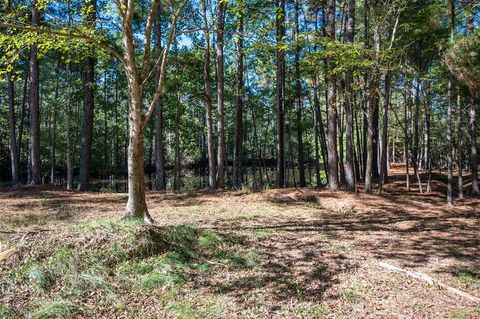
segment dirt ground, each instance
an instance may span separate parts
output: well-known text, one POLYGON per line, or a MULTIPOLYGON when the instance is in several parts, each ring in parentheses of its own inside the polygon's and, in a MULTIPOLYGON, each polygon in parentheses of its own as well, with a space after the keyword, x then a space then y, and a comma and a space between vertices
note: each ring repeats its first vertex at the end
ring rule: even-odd
MULTIPOLYGON (((173 225, 189 223, 196 227, 244 235, 248 240, 248 245, 258 253, 260 262, 256 267, 194 279, 184 292, 196 308, 212 303, 220 309, 219 317, 240 318, 480 318, 480 304, 411 277, 382 268, 379 263, 384 262, 412 271, 424 273, 444 283, 480 299, 480 199, 467 196, 450 207, 446 206, 444 178, 439 175, 432 185, 433 191, 429 194, 420 194, 413 178, 411 191, 407 191, 401 169, 397 168, 382 194, 350 193, 311 189, 289 189, 254 192, 245 191, 212 193, 203 191, 193 193, 149 192, 147 196, 151 215, 159 225, 173 225)), ((61 231, 64 225, 89 221, 120 218, 126 201, 126 194, 77 193, 50 187, 24 187, 16 191, 8 190, 0 191, 0 227, 3 245, 7 246, 19 240, 19 230, 38 228, 61 231)))

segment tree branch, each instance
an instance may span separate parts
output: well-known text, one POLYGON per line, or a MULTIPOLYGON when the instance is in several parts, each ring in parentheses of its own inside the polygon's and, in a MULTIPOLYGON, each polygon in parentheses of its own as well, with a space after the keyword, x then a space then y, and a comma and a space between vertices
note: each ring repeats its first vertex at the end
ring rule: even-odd
POLYGON ((43 27, 39 26, 25 25, 19 25, 8 23, 0 23, 0 28, 15 28, 27 31, 50 34, 51 35, 58 36, 71 39, 77 39, 84 40, 88 42, 92 43, 107 52, 112 54, 116 57, 123 63, 125 62, 124 58, 121 53, 105 44, 87 35, 79 33, 73 33, 61 31, 58 31, 43 27))
POLYGON ((153 0, 150 7, 146 27, 144 41, 144 55, 142 63, 142 84, 149 71, 149 67, 151 63, 150 59, 151 47, 151 33, 153 24, 155 17, 156 12, 159 4, 159 0, 153 0))
MULTIPOLYGON (((178 10, 173 15, 171 27, 164 50, 160 56, 157 60, 152 70, 160 63, 160 74, 158 84, 156 91, 150 103, 146 113, 143 120, 143 125, 144 127, 151 117, 156 107, 156 103, 163 93, 162 88, 165 75, 165 71, 167 59, 171 44, 173 40, 176 35, 176 27, 177 21, 179 17, 182 12, 187 0, 183 0, 178 10)), ((149 78, 147 77, 144 81, 145 81, 149 78)))

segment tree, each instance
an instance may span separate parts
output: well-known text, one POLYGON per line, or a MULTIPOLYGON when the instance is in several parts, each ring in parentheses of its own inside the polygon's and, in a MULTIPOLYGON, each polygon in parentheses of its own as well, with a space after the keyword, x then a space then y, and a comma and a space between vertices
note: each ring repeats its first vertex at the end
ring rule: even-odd
POLYGON ((217 5, 217 44, 216 48, 217 54, 217 124, 218 134, 217 175, 217 187, 221 189, 225 188, 224 176, 225 178, 225 145, 224 100, 225 89, 224 76, 224 31, 225 9, 225 0, 218 0, 217 5))
POLYGON ((208 20, 207 13, 207 7, 206 0, 202 0, 203 29, 205 40, 204 72, 204 84, 205 94, 204 99, 207 130, 207 146, 208 152, 209 174, 209 186, 211 190, 215 190, 217 188, 216 177, 216 167, 214 151, 214 144, 212 110, 212 91, 210 81, 210 41, 208 20))
POLYGON ((8 99, 9 137, 9 143, 11 163, 12 183, 13 186, 16 187, 20 181, 19 178, 19 155, 17 147, 16 129, 15 108, 15 93, 14 82, 12 78, 12 74, 8 72, 7 77, 7 87, 8 85, 7 93, 8 99))
POLYGON ((295 47, 295 93, 296 115, 296 121, 298 157, 299 175, 300 183, 300 187, 305 187, 306 185, 304 163, 304 154, 302 120, 302 89, 301 84, 300 61, 300 42, 299 15, 300 7, 299 0, 295 0, 295 25, 294 32, 296 44, 295 47))
MULTIPOLYGON (((163 112, 161 98, 156 102, 155 121, 154 125, 155 129, 155 169, 156 167, 155 176, 155 190, 162 190, 166 188, 165 159, 163 123, 163 112)), ((155 48, 157 54, 161 54, 162 46, 161 5, 161 1, 159 0, 159 2, 155 18, 155 28, 154 32, 155 48)), ((155 79, 155 87, 158 88, 160 77, 160 68, 156 66, 155 79)))
POLYGON ((285 78, 285 54, 284 50, 285 44, 285 0, 276 0, 276 149, 277 171, 277 187, 281 188, 285 187, 285 120, 284 107, 285 99, 284 101, 285 78))
MULTIPOLYGON (((346 160, 345 179, 347 187, 347 190, 351 191, 355 190, 356 185, 354 167, 354 155, 353 132, 353 91, 352 87, 353 77, 353 70, 347 70, 345 77, 346 94, 345 99, 346 131, 346 160)), ((354 42, 355 28, 355 0, 348 0, 348 13, 346 35, 346 41, 352 43, 354 42)))
POLYGON ((238 0, 237 4, 238 16, 237 28, 238 33, 237 46, 237 60, 236 89, 236 104, 235 127, 235 145, 233 169, 233 188, 242 189, 242 174, 243 166, 242 168, 243 146, 243 102, 244 80, 244 4, 243 0, 238 0))
MULTIPOLYGON (((94 111, 95 103, 95 62, 96 60, 94 48, 91 48, 85 60, 85 73, 84 104, 84 108, 82 130, 81 150, 80 157, 80 168, 78 190, 83 191, 87 190, 90 177, 93 130, 94 111)), ((96 22, 96 0, 85 0, 86 23, 88 28, 94 29, 96 22)))
MULTIPOLYGON (((337 121, 336 98, 336 75, 332 73, 327 78, 327 105, 328 109, 327 114, 328 118, 327 133, 328 166, 328 182, 329 190, 333 192, 338 191, 339 187, 338 180, 338 166, 337 143, 337 121)), ((331 41, 335 41, 335 0, 328 0, 327 7, 327 16, 326 35, 331 41)), ((334 68, 331 60, 327 60, 327 72, 334 68)))
MULTIPOLYGON (((452 158, 452 151, 453 147, 452 134, 452 81, 451 76, 448 81, 447 88, 447 99, 448 103, 447 114, 447 144, 448 148, 447 157, 447 203, 449 206, 453 205, 453 187, 452 158)), ((455 4, 454 0, 450 0, 450 14, 451 24, 450 26, 451 32, 450 38, 453 42, 453 37, 455 30, 455 4)))
MULTIPOLYGON (((38 54, 38 44, 34 42, 30 49, 30 59, 29 64, 30 72, 29 87, 30 119, 30 142, 29 146, 30 152, 30 157, 29 161, 31 168, 30 184, 34 185, 38 185, 42 183, 41 176, 40 142, 40 101, 39 97, 40 93, 39 90, 40 72, 38 54)), ((33 28, 37 27, 40 21, 40 12, 37 6, 37 2, 33 0, 31 10, 31 24, 33 28)))

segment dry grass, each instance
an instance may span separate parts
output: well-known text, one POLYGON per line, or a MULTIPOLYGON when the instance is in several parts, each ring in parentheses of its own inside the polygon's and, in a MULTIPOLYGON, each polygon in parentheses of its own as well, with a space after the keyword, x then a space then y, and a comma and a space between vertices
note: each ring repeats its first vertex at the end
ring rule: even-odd
MULTIPOLYGON (((234 245, 241 255, 225 254, 210 260, 211 269, 200 275, 195 271, 186 271, 183 284, 170 286, 161 285, 153 289, 125 287, 135 291, 135 297, 116 308, 95 308, 95 295, 69 308, 68 297, 53 293, 42 297, 59 308, 81 317, 78 306, 89 305, 88 317, 145 317, 198 318, 480 318, 480 306, 400 274, 391 273, 379 266, 378 262, 383 261, 424 273, 480 298, 480 199, 467 198, 451 208, 445 206, 442 182, 435 182, 433 194, 420 194, 413 187, 411 192, 406 191, 402 176, 394 176, 382 195, 332 193, 310 189, 269 190, 257 193, 244 192, 148 193, 148 204, 152 215, 160 227, 191 224, 193 228, 244 239, 234 245)), ((64 238, 96 221, 115 220, 121 215, 126 199, 125 194, 98 194, 67 192, 61 189, 25 187, 19 190, 0 193, 0 202, 3 208, 0 217, 1 241, 5 247, 23 241, 25 247, 34 249, 38 237, 60 236, 64 238), (53 231, 25 234, 26 230, 45 228, 53 231)), ((133 294, 113 285, 112 292, 120 296, 133 294)), ((9 297, 7 306, 16 302, 9 297)), ((2 267, 3 275, 8 267, 2 267)))

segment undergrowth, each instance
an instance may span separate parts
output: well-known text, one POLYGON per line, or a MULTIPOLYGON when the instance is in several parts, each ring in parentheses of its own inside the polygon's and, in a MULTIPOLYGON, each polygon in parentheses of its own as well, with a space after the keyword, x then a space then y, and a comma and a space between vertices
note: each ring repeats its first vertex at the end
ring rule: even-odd
POLYGON ((101 222, 72 227, 45 238, 37 236, 28 242, 6 268, 0 270, 0 318, 59 318, 88 317, 90 313, 128 316, 138 313, 134 302, 144 294, 159 300, 160 296, 174 290, 179 291, 195 277, 206 276, 222 268, 235 267, 249 268, 255 266, 258 261, 258 255, 253 251, 244 248, 245 240, 241 237, 197 229, 189 225, 165 227, 148 226, 137 221, 121 222, 101 222))

